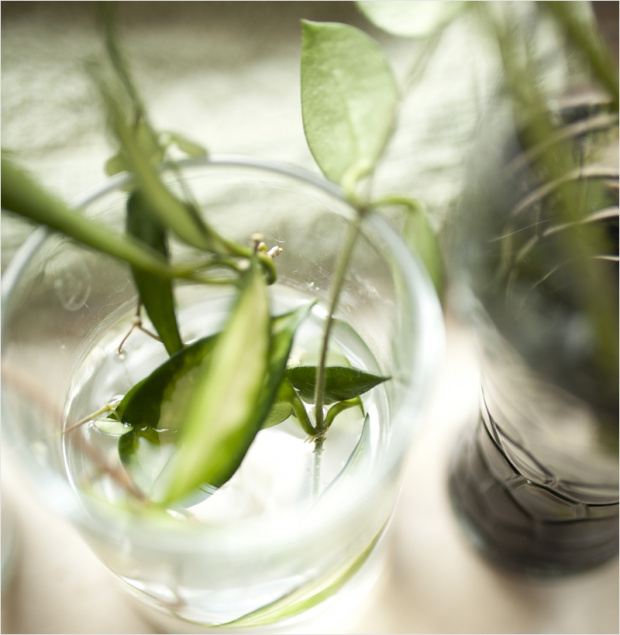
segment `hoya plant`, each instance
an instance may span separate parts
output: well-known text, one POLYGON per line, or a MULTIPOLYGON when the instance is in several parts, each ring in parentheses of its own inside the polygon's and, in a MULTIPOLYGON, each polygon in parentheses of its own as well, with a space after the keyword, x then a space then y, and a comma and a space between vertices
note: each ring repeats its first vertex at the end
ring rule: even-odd
POLYGON ((316 485, 323 447, 341 412, 351 409, 365 410, 360 396, 389 379, 349 365, 328 365, 330 337, 345 275, 364 217, 369 211, 385 205, 402 206, 415 221, 417 245, 439 289, 442 273, 435 236, 419 203, 397 195, 374 201, 369 182, 394 130, 401 93, 388 62, 377 43, 360 30, 343 24, 307 22, 302 23, 301 92, 304 130, 311 151, 326 178, 340 185, 355 214, 335 265, 316 365, 296 365, 290 358, 296 332, 313 308, 312 302, 290 313, 272 314, 268 288, 277 280, 278 247, 266 245, 261 234, 250 235, 244 245, 220 234, 209 222, 209 210, 200 210, 188 186, 174 191, 163 182, 159 166, 175 167, 171 151, 189 156, 206 156, 204 147, 177 134, 155 130, 118 43, 109 7, 104 3, 100 8, 107 58, 91 70, 117 151, 105 166, 108 173, 127 172, 130 176, 124 226, 120 233, 72 208, 48 192, 2 151, 2 208, 36 222, 129 265, 139 298, 131 328, 118 343, 119 353, 136 328, 161 342, 168 358, 114 402, 105 403, 79 421, 69 421, 63 432, 69 440, 82 425, 93 421, 118 436, 118 455, 130 479, 124 484, 133 498, 149 505, 169 507, 183 502, 200 490, 210 492, 224 485, 237 471, 259 431, 293 419, 314 445, 316 485), (235 300, 222 330, 189 343, 182 340, 175 299, 176 286, 180 279, 203 285, 227 285, 235 290, 235 300), (173 451, 156 485, 143 468, 153 453, 173 451), (168 244, 172 238, 193 248, 200 255, 191 262, 173 260, 168 244))

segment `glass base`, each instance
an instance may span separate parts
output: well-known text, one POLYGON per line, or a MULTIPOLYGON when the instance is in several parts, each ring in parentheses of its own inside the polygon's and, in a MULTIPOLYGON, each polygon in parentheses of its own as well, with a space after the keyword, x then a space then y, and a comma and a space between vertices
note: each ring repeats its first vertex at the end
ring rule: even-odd
POLYGON ((179 634, 218 634, 223 635, 245 633, 256 635, 268 634, 305 635, 334 632, 347 631, 349 624, 357 614, 377 583, 385 567, 387 559, 387 542, 384 535, 363 565, 348 582, 345 586, 316 605, 293 616, 277 621, 255 626, 231 627, 216 625, 201 624, 183 619, 173 611, 166 610, 149 600, 136 594, 135 589, 124 587, 133 601, 134 608, 152 627, 154 631, 163 635, 170 633, 179 634))
POLYGON ((473 435, 469 433, 459 444, 451 465, 449 480, 450 497, 456 513, 473 543, 490 559, 501 566, 528 573, 554 576, 585 570, 610 559, 618 553, 618 504, 592 505, 577 501, 534 483, 518 472, 495 442, 481 418, 473 435))

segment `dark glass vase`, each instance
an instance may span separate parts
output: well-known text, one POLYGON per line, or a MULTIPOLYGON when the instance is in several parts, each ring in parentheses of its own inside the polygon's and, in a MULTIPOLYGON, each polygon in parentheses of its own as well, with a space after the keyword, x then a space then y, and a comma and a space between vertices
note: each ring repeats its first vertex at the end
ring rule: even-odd
POLYGON ((467 532, 484 553, 500 564, 530 572, 558 574, 584 569, 613 557, 618 551, 618 121, 617 111, 590 93, 546 113, 545 122, 552 134, 532 145, 530 129, 514 122, 507 110, 490 119, 465 200, 454 244, 463 276, 456 295, 459 308, 469 319, 480 351, 481 393, 480 418, 458 445, 451 466, 449 485, 453 505, 467 532))

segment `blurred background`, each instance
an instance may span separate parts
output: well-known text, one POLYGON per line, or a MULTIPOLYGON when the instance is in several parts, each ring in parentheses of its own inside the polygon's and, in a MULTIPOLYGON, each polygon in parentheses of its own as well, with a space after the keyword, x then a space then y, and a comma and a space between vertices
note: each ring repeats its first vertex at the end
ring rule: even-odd
MULTIPOLYGON (((402 495, 388 536, 390 556, 383 575, 365 606, 356 608, 346 623, 334 625, 334 632, 369 633, 543 633, 618 633, 618 559, 586 573, 557 579, 539 579, 505 572, 484 562, 465 537, 450 507, 446 485, 449 461, 461 429, 475 422, 478 402, 478 370, 468 334, 447 305, 448 346, 443 371, 429 406, 426 433, 409 457, 402 495)), ((301 19, 344 22, 360 28, 380 42, 401 85, 425 46, 424 41, 388 35, 371 24, 352 2, 116 2, 119 34, 155 127, 180 133, 206 146, 210 152, 251 154, 296 164, 318 173, 303 134, 299 88, 301 19)), ((2 2, 2 144, 56 193, 69 200, 105 179, 104 163, 113 151, 86 65, 101 55, 103 47, 93 2, 2 2)), ((2 633, 155 633, 135 612, 69 525, 49 515, 24 487, 2 452, 3 527, 2 544, 3 574, 2 633)), ((385 155, 375 181, 376 193, 398 191, 425 201, 435 228, 443 228, 463 187, 466 167, 475 140, 479 114, 490 101, 500 72, 494 48, 466 15, 447 29, 419 81, 411 89, 400 114, 398 132, 385 155)), ((2 269, 31 230, 29 226, 2 215, 2 269)), ((617 60, 618 2, 593 2, 594 7, 617 60)), ((540 50, 553 50, 556 40, 541 27, 540 50)))

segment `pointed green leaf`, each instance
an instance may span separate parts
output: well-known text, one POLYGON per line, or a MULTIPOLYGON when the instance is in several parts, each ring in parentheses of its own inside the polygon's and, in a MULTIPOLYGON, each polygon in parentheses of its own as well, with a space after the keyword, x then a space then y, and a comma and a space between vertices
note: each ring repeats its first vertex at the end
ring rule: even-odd
POLYGON ((116 413, 121 421, 139 428, 146 426, 163 430, 178 430, 182 423, 181 415, 185 404, 195 386, 199 367, 215 347, 217 334, 196 341, 182 349, 157 368, 148 376, 136 384, 128 391, 116 409, 116 413))
POLYGON ((166 473, 166 469, 169 465, 174 453, 175 447, 173 443, 166 443, 165 439, 160 439, 160 433, 152 428, 147 427, 139 429, 134 428, 119 438, 119 456, 124 467, 130 475, 134 485, 149 498, 156 498, 161 495, 163 484, 162 475, 166 473))
MULTIPOLYGON (((137 186, 142 189, 152 211, 164 226, 173 229, 181 239, 194 246, 210 250, 212 243, 208 228, 194 209, 181 201, 168 190, 161 180, 156 167, 163 157, 163 152, 156 133, 149 124, 145 108, 131 75, 130 69, 119 43, 112 9, 109 3, 99 3, 98 10, 104 29, 107 58, 113 72, 111 76, 100 74, 95 78, 95 84, 100 93, 106 112, 110 128, 119 143, 119 156, 126 170, 132 173, 137 186)), ((113 169, 119 165, 107 165, 113 169)))
POLYGON ((210 355, 201 366, 196 385, 184 410, 184 418, 173 472, 164 503, 185 497, 204 482, 219 486, 228 480, 236 470, 258 431, 265 415, 258 420, 257 410, 268 367, 270 340, 269 307, 264 277, 257 263, 252 260, 252 266, 244 276, 236 304, 210 355))
POLYGON ((277 396, 280 392, 280 387, 285 377, 287 363, 293 343, 294 337, 297 329, 302 322, 309 314, 315 303, 314 301, 293 311, 273 319, 271 329, 271 342, 269 354, 268 376, 258 403, 258 415, 262 420, 267 416, 277 396))
MULTIPOLYGON (((214 350, 219 333, 193 342, 172 356, 128 392, 117 407, 115 413, 121 421, 138 429, 149 427, 158 431, 162 443, 179 443, 178 435, 186 422, 185 411, 189 400, 197 389, 202 367, 207 364, 214 350)), ((272 406, 279 407, 274 402, 286 368, 296 329, 309 313, 313 305, 309 304, 291 312, 272 318, 270 322, 271 340, 267 378, 263 383, 261 395, 255 407, 257 426, 266 427, 280 423, 276 413, 270 423, 269 416, 272 406)), ((247 450, 242 448, 239 452, 231 454, 231 471, 236 470, 247 450)), ((129 454, 135 446, 125 446, 125 463, 129 466, 129 454)), ((287 418, 292 408, 288 405, 287 418)), ((242 438, 245 447, 247 440, 242 438)))
POLYGON ((422 207, 414 201, 410 201, 404 227, 404 237, 408 243, 418 255, 427 270, 439 297, 443 297, 444 271, 443 258, 437 234, 431 225, 427 215, 422 207))
POLYGON ((120 147, 119 154, 123 159, 127 170, 132 174, 137 188, 141 189, 149 205, 149 209, 159 220, 162 225, 171 229, 183 240, 193 246, 207 250, 213 249, 215 239, 213 233, 193 207, 177 198, 163 183, 156 166, 153 162, 153 150, 150 140, 147 144, 144 139, 145 135, 142 126, 128 123, 126 115, 118 97, 102 78, 98 84, 106 109, 111 129, 118 141, 120 147))
POLYGON ((303 402, 292 384, 284 376, 278 388, 272 408, 263 426, 264 427, 270 427, 284 421, 293 414, 294 419, 304 432, 311 437, 315 436, 316 432, 313 427, 303 402))
POLYGON ((106 418, 100 418, 93 420, 94 427, 100 432, 107 435, 119 437, 131 430, 131 426, 126 425, 113 416, 110 416, 106 418))
MULTIPOLYGON (((180 411, 184 402, 195 387, 196 371, 213 350, 218 334, 214 334, 191 343, 163 363, 145 378, 133 386, 125 395, 115 410, 116 415, 121 421, 138 427, 149 426, 154 428, 179 430, 181 425, 180 411)), ((270 365, 273 369, 273 378, 264 387, 269 389, 271 382, 281 382, 282 366, 286 364, 296 329, 309 313, 314 304, 308 304, 294 311, 272 318, 271 323, 272 343, 270 353, 270 365)), ((269 397, 265 394, 264 400, 269 402, 269 397)))
POLYGON ((398 90, 388 62, 376 42, 356 28, 341 24, 304 21, 301 63, 301 88, 303 123, 307 142, 316 161, 326 176, 337 183, 348 185, 372 171, 389 138, 398 99, 398 90))
MULTIPOLYGON (((390 378, 371 374, 352 367, 330 366, 325 369, 325 404, 353 399, 390 378)), ((312 403, 314 399, 316 380, 316 366, 299 366, 288 368, 285 376, 297 390, 304 401, 312 403)))
POLYGON ((280 424, 287 420, 293 413, 293 407, 287 400, 275 400, 267 416, 262 425, 262 429, 266 429, 280 424))
POLYGON ((466 6, 467 2, 457 1, 417 0, 413 1, 393 0, 371 1, 363 0, 356 3, 361 12, 376 26, 391 34, 406 37, 427 37, 435 33, 449 22, 466 6))
POLYGON ((130 237, 119 235, 98 222, 88 218, 78 210, 73 209, 48 191, 23 170, 3 155, 1 165, 2 195, 1 203, 4 210, 15 213, 66 235, 85 245, 127 262, 136 267, 163 277, 172 278, 178 275, 175 269, 167 264, 161 254, 130 237))
MULTIPOLYGON (((172 282, 139 269, 132 267, 132 273, 139 293, 140 299, 153 325, 161 339, 167 351, 171 355, 183 348, 183 345, 176 320, 172 282)), ((164 258, 168 261, 168 250, 165 230, 156 218, 146 210, 147 204, 141 192, 136 190, 128 199, 127 210, 126 228, 128 233, 162 254, 164 258)))

